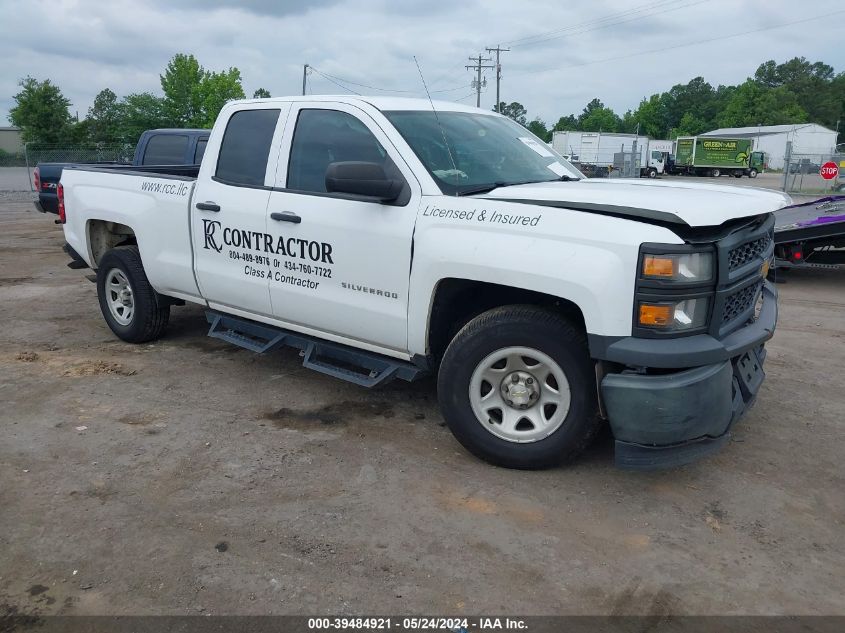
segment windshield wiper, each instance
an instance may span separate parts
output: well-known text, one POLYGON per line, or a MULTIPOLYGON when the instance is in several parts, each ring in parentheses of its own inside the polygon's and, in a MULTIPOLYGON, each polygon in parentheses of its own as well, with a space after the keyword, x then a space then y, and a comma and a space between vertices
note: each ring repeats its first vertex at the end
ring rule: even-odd
MULTIPOLYGON (((510 184, 499 180, 498 182, 480 185, 457 191, 455 195, 462 196, 486 193, 500 187, 507 186, 510 184)), ((511 184, 517 184, 516 182, 511 184)))
POLYGON ((494 183, 490 183, 469 188, 458 191, 455 195, 462 196, 472 195, 486 193, 500 187, 513 186, 529 184, 535 184, 545 182, 555 182, 562 181, 566 182, 573 181, 579 181, 581 178, 563 175, 558 178, 551 180, 534 180, 511 182, 498 181, 494 183))

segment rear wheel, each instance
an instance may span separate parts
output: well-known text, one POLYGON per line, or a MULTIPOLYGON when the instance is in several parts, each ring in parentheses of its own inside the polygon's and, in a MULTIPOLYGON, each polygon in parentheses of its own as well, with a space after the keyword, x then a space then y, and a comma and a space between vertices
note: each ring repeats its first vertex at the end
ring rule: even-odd
POLYGON ((732 175, 736 178, 742 178, 743 174, 742 171, 735 171, 732 175))
POLYGON ((438 376, 438 398, 446 421, 458 441, 473 454, 491 463, 510 468, 533 469, 545 468, 574 459, 588 444, 599 425, 596 410, 595 380, 583 332, 557 313, 531 306, 506 306, 483 313, 461 329, 446 349, 438 376))
POLYGON ((111 330, 122 340, 133 343, 141 343, 160 338, 169 320, 169 305, 162 305, 159 296, 149 283, 145 273, 137 246, 119 246, 107 252, 100 260, 97 272, 98 297, 102 313, 111 330))
POLYGON ((712 169, 710 173, 711 176, 717 178, 721 176, 721 171, 718 169, 712 169))

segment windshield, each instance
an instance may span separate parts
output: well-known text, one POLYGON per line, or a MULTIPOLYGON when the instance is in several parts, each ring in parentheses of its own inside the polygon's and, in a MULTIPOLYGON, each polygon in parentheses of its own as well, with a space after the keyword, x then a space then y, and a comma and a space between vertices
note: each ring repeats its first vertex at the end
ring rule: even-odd
POLYGON ((558 153, 519 124, 504 117, 482 114, 446 111, 435 113, 431 111, 389 111, 384 113, 408 143, 417 156, 432 175, 443 193, 450 194, 468 193, 511 184, 585 178, 582 174, 558 153))

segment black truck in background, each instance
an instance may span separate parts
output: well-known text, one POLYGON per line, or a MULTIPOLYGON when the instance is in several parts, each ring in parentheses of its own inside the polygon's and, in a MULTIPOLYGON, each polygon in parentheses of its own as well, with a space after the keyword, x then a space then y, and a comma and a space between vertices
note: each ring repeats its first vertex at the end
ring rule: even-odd
MULTIPOLYGON (((102 163, 97 165, 106 168, 115 168, 130 167, 143 170, 147 166, 153 172, 156 167, 169 166, 168 173, 179 173, 179 168, 174 171, 174 167, 184 167, 186 175, 194 175, 205 151, 210 131, 206 129, 156 129, 145 131, 140 137, 131 163, 102 163)), ((33 184, 38 196, 35 206, 41 212, 58 214, 57 187, 64 168, 75 163, 38 163, 33 173, 33 184)))

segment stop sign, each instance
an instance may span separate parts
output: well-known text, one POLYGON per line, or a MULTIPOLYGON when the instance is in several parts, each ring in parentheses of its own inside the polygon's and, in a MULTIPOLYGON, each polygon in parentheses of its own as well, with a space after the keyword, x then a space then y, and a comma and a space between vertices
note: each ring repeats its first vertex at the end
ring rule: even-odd
POLYGON ((833 161, 829 161, 822 165, 819 172, 822 177, 826 180, 831 180, 837 177, 839 171, 837 165, 833 161))

